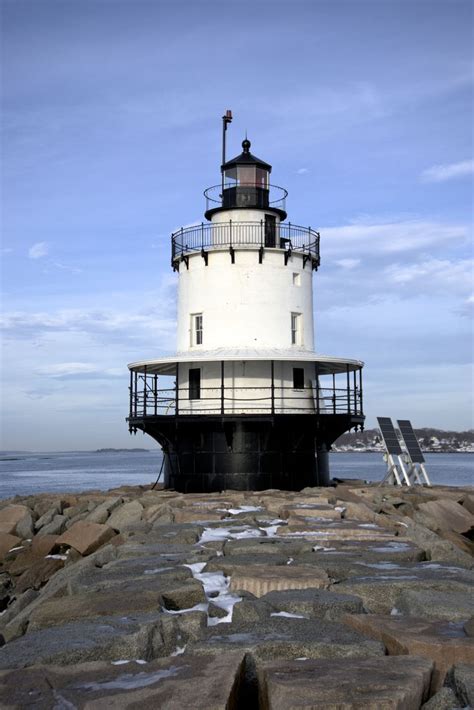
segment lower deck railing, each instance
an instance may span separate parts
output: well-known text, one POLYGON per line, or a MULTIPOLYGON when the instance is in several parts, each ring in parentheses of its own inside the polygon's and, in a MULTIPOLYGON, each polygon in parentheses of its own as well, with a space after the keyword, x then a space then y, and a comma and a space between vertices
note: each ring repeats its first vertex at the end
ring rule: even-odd
POLYGON ((289 387, 270 386, 264 387, 240 387, 228 386, 191 388, 185 387, 158 389, 156 377, 132 374, 130 390, 130 418, 139 418, 155 416, 177 415, 214 414, 218 415, 235 414, 345 414, 363 416, 362 388, 355 383, 355 379, 345 387, 322 387, 316 384, 300 389, 289 387))

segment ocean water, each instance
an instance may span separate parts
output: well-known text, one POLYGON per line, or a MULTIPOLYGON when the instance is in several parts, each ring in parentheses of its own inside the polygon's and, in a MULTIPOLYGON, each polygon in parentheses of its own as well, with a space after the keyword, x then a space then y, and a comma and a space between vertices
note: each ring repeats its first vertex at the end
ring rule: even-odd
MULTIPOLYGON (((7 453, 0 455, 0 499, 15 496, 51 492, 71 492, 89 490, 104 490, 123 485, 151 484, 157 480, 162 461, 162 453, 158 450, 146 451, 64 452, 36 453, 7 453)), ((432 483, 456 486, 474 485, 474 454, 426 454, 426 467, 432 483)), ((381 453, 330 453, 331 475, 335 477, 361 479, 369 481, 380 481, 385 473, 385 465, 381 453)))

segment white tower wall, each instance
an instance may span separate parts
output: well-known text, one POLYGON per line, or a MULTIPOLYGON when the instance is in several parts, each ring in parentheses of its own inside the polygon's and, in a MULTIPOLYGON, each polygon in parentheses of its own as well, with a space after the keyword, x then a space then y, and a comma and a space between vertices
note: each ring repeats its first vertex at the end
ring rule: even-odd
MULTIPOLYGON (((208 266, 199 253, 190 254, 188 270, 183 264, 179 270, 177 348, 179 352, 202 350, 208 351, 218 348, 289 348, 314 350, 312 283, 312 269, 309 261, 303 269, 303 254, 294 252, 285 266, 283 250, 265 248, 263 258, 263 264, 259 264, 258 249, 254 246, 244 247, 240 245, 235 248, 235 263, 232 263, 228 247, 218 251, 215 247, 208 252, 208 266), (192 319, 195 314, 202 314, 202 344, 195 344, 193 336, 192 319), (297 342, 292 344, 292 314, 297 314, 298 327, 297 342)), ((233 222, 256 220, 262 213, 245 210, 232 210, 233 222)))

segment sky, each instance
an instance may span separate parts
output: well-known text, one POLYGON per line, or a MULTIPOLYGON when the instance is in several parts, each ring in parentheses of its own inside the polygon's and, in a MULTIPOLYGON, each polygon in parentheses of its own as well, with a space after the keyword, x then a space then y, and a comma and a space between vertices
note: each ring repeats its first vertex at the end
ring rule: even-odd
POLYGON ((473 66, 471 0, 257 0, 226 3, 209 0, 2 0, 1 230, 2 234, 2 450, 73 450, 156 445, 150 437, 130 437, 125 421, 128 405, 128 363, 174 353, 177 275, 170 268, 170 233, 179 227, 204 220, 203 189, 220 181, 221 115, 230 108, 235 118, 228 131, 228 157, 238 154, 246 130, 255 154, 273 165, 272 181, 288 190, 287 206, 290 222, 312 227, 321 232, 321 266, 314 278, 316 351, 364 361, 366 427, 375 426, 377 415, 411 419, 415 426, 460 430, 473 428, 472 325, 473 66))

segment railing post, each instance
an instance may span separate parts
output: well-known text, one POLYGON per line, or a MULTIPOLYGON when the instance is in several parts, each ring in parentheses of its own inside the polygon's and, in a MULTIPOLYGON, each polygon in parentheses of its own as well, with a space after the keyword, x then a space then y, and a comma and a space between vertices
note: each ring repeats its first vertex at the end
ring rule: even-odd
POLYGON ((202 221, 201 224, 201 248, 204 249, 204 225, 202 221))
POLYGON ((134 371, 130 370, 130 375, 129 396, 129 416, 132 417, 133 415, 133 372, 134 371))
POLYGON ((356 371, 354 368, 353 374, 353 378, 354 398, 354 414, 357 414, 357 384, 356 375, 356 371))
POLYGON ((271 412, 273 416, 275 413, 275 395, 274 374, 274 360, 271 360, 271 412))
POLYGON ((181 249, 181 253, 182 255, 184 251, 183 236, 184 229, 182 226, 181 228, 181 238, 180 245, 181 249))
POLYGON ((230 242, 230 248, 232 248, 232 220, 230 220, 229 228, 230 242))
POLYGON ((224 361, 221 361, 221 415, 224 415, 224 410, 225 406, 224 401, 224 361))
POLYGON ((138 374, 136 370, 134 372, 134 393, 135 391, 134 400, 134 414, 135 418, 137 416, 138 402, 138 374))
POLYGON ((260 223, 260 238, 261 246, 263 249, 264 243, 264 236, 263 225, 263 221, 261 218, 260 223))
POLYGON ((315 372, 316 394, 316 412, 319 416, 320 412, 320 395, 319 374, 319 365, 316 361, 315 366, 315 372))
POLYGON ((360 413, 362 416, 363 412, 363 397, 362 376, 362 366, 359 370, 359 391, 360 409, 360 413))
POLYGON ((177 362, 176 365, 176 372, 175 393, 175 414, 178 415, 179 413, 179 362, 177 362))
POLYGON ((347 414, 350 414, 350 373, 349 364, 347 364, 346 367, 347 390, 347 414))
POLYGON ((333 402, 333 414, 336 414, 336 397, 335 378, 335 373, 332 374, 333 386, 333 394, 332 398, 333 402))
POLYGON ((154 376, 154 413, 155 417, 157 415, 157 411, 158 387, 158 376, 156 373, 154 376))

